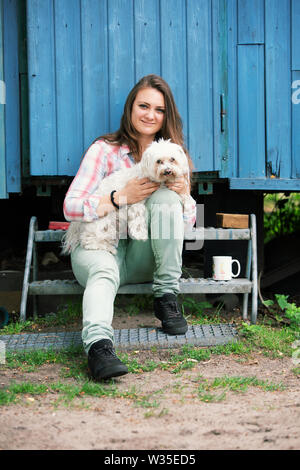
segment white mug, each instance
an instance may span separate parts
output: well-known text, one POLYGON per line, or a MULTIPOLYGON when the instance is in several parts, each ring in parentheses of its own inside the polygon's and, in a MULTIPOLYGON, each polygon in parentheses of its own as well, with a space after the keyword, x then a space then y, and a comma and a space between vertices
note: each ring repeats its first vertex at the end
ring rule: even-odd
POLYGON ((239 276, 240 272, 240 264, 238 260, 234 259, 233 260, 231 256, 214 256, 213 259, 213 279, 216 280, 231 280, 233 276, 234 277, 235 277, 239 276), (234 274, 233 275, 232 268, 233 263, 237 263, 238 269, 238 273, 234 274))

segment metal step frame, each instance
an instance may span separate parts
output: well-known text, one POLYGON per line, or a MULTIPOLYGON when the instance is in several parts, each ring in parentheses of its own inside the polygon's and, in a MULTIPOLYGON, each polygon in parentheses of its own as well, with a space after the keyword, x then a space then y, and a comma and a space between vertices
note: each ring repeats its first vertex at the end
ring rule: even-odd
MULTIPOLYGON (((258 293, 257 282, 257 265, 256 220, 255 214, 250 215, 250 228, 245 229, 205 228, 196 228, 185 234, 185 240, 193 241, 200 240, 245 240, 248 244, 246 268, 246 278, 235 278, 229 281, 216 281, 212 279, 198 278, 181 279, 179 285, 181 294, 218 294, 239 293, 243 294, 243 303, 242 314, 245 321, 248 317, 248 295, 252 294, 251 311, 251 323, 255 325, 257 318, 258 293)), ((64 230, 38 230, 37 218, 32 216, 30 222, 23 285, 20 309, 20 321, 24 322, 26 318, 26 311, 28 295, 33 295, 33 315, 37 316, 37 295, 77 295, 83 293, 84 288, 78 284, 76 280, 50 280, 38 281, 37 243, 44 242, 60 242, 65 232, 64 230), (32 281, 29 280, 32 266, 32 281)), ((152 283, 147 283, 123 285, 119 287, 118 294, 152 294, 152 283)))

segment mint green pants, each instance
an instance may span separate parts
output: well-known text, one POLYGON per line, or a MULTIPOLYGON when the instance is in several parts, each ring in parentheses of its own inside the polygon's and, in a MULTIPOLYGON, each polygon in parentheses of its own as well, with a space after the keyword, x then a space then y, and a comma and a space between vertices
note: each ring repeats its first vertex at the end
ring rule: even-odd
POLYGON ((106 338, 110 339, 114 342, 112 323, 114 307, 114 302, 119 286, 132 283, 153 282, 153 291, 155 298, 167 293, 179 293, 179 285, 178 285, 182 270, 182 253, 184 233, 183 212, 181 200, 177 193, 166 188, 160 188, 149 197, 146 203, 148 214, 149 237, 148 241, 137 241, 129 238, 120 240, 116 256, 104 250, 86 250, 79 246, 72 252, 71 259, 73 273, 80 284, 85 288, 83 298, 83 322, 82 337, 84 348, 87 354, 91 345, 96 341, 106 338))

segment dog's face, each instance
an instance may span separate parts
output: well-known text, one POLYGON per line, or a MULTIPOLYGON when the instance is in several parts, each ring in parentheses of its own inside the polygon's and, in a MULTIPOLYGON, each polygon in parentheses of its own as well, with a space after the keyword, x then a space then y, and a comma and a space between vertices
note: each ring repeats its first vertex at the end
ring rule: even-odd
POLYGON ((163 183, 167 181, 174 181, 177 177, 186 175, 188 178, 189 170, 188 161, 186 155, 183 150, 179 145, 161 139, 157 142, 153 142, 146 150, 143 154, 141 161, 144 176, 148 176, 152 180, 156 182, 163 183))

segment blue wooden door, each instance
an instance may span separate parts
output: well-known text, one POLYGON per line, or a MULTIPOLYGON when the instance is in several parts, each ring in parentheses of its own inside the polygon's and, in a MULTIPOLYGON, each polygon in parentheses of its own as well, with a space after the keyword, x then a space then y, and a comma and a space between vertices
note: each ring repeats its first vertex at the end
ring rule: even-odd
POLYGON ((300 103, 292 99, 293 87, 299 87, 300 69, 300 0, 228 0, 227 8, 228 44, 228 92, 229 160, 231 164, 226 176, 230 178, 230 186, 234 189, 285 190, 300 190, 300 103))
POLYGON ((27 0, 28 61, 30 116, 30 158, 32 175, 75 175, 83 152, 98 135, 118 129, 125 100, 131 88, 142 76, 152 73, 159 74, 170 84, 183 120, 186 142, 197 170, 220 170, 226 142, 226 132, 220 133, 220 95, 224 93, 222 69, 224 65, 223 47, 225 43, 224 30, 226 0, 27 0))

